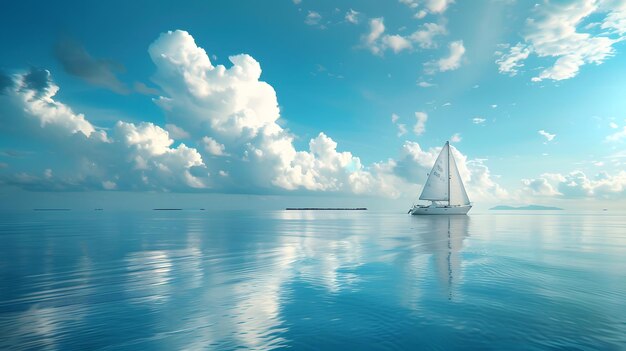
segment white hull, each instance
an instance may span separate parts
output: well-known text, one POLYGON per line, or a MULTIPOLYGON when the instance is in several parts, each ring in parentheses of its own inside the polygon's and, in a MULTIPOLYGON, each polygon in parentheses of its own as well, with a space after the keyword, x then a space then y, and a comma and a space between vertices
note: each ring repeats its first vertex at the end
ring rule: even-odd
POLYGON ((470 204, 465 206, 415 206, 408 211, 412 215, 466 215, 472 206, 470 204))

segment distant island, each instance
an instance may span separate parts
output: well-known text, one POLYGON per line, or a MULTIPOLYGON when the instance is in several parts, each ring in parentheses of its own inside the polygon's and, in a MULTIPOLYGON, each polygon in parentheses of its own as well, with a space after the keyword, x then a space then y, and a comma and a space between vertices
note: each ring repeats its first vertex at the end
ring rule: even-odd
POLYGON ((504 205, 500 205, 491 208, 488 210, 563 210, 562 208, 549 206, 533 205, 531 205, 516 207, 504 205))

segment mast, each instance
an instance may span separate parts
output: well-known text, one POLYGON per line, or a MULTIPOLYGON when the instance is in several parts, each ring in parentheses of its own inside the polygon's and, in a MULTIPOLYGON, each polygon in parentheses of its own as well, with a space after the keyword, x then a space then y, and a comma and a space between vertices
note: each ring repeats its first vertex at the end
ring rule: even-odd
POLYGON ((448 206, 452 205, 451 204, 450 197, 451 197, 450 188, 451 179, 450 164, 450 150, 449 141, 446 142, 446 143, 448 155, 447 161, 448 163, 448 186, 448 206))

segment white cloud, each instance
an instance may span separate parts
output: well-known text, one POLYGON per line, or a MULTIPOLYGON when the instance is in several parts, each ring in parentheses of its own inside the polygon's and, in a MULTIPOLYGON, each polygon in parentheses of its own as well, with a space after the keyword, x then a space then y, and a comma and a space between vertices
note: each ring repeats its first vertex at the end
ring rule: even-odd
MULTIPOLYGON (((175 142, 167 130, 148 122, 137 123, 117 122, 112 129, 105 131, 94 127, 84 116, 75 113, 67 106, 53 99, 58 88, 49 79, 49 74, 30 76, 23 74, 14 76, 15 86, 5 90, 0 97, 2 131, 7 126, 18 128, 25 134, 62 151, 73 150, 66 153, 68 166, 50 174, 50 180, 41 175, 45 167, 32 174, 5 168, 0 175, 3 182, 31 189, 83 190, 88 189, 180 191, 195 189, 203 191, 263 191, 292 190, 327 191, 395 197, 416 193, 423 178, 407 178, 402 167, 420 167, 421 171, 432 166, 437 150, 430 150, 429 165, 422 165, 404 152, 400 161, 391 159, 364 167, 359 158, 348 151, 342 151, 333 139, 322 133, 311 139, 307 150, 296 150, 293 144, 294 137, 279 125, 280 112, 275 91, 269 84, 260 80, 262 71, 259 63, 251 56, 243 54, 230 57, 230 67, 212 64, 205 50, 197 46, 192 36, 183 31, 165 32, 150 46, 149 53, 157 69, 153 80, 164 94, 155 101, 163 111, 168 124, 186 132, 188 140, 199 149, 175 142), (207 157, 217 154, 222 157, 207 157)), ((465 156, 458 154, 459 167, 470 182, 490 180, 488 169, 478 160, 467 161, 465 156)), ((415 133, 420 134, 425 131, 426 113, 416 112, 415 133)), ((415 142, 413 149, 420 148, 415 142)))
POLYGON ((385 30, 384 22, 383 18, 374 18, 369 21, 369 29, 370 27, 369 33, 362 38, 365 45, 374 54, 381 54, 381 47, 378 40, 384 32, 385 30))
POLYGON ((611 0, 607 1, 600 2, 600 10, 609 11, 606 17, 600 26, 603 29, 609 30, 610 32, 615 33, 622 36, 626 33, 626 2, 618 0, 611 0))
POLYGON ((556 136, 556 134, 552 134, 543 130, 539 130, 538 133, 546 139, 546 142, 549 142, 553 140, 556 136))
POLYGON ((41 190, 74 190, 111 188, 112 179, 116 179, 116 189, 127 190, 202 188, 206 186, 207 178, 192 174, 205 166, 200 155, 196 150, 181 143, 176 148, 172 148, 173 141, 165 130, 151 123, 141 123, 137 125, 119 121, 111 131, 98 130, 86 120, 83 115, 74 113, 70 107, 54 99, 58 88, 52 81, 48 71, 32 71, 27 73, 17 74, 13 77, 15 85, 1 96, 2 119, 11 118, 11 124, 18 128, 17 132, 25 138, 33 138, 51 145, 65 155, 64 160, 65 169, 56 169, 54 174, 50 171, 39 177, 23 172, 3 177, 5 182, 28 189, 41 190))
POLYGON ((461 137, 460 133, 455 133, 455 134, 451 136, 450 141, 452 143, 457 143, 462 141, 462 137, 461 137))
POLYGON ((494 109, 498 107, 498 105, 497 104, 494 104, 490 105, 492 109, 493 107, 494 109))
POLYGON ((547 179, 543 178, 539 178, 537 179, 522 179, 522 183, 524 188, 524 191, 529 192, 533 195, 538 196, 536 195, 543 196, 551 196, 562 195, 557 191, 556 191, 552 185, 547 179))
POLYGON ((407 129, 405 124, 397 124, 398 130, 397 136, 400 137, 406 134, 407 133, 407 129))
POLYGON ((459 68, 461 64, 461 61, 465 52, 465 48, 463 44, 463 41, 460 40, 449 43, 449 50, 450 52, 448 56, 443 58, 436 61, 427 62, 425 65, 425 69, 426 73, 430 74, 434 74, 436 72, 442 72, 446 71, 455 70, 459 68))
POLYGON ((454 3, 454 0, 426 0, 422 1, 414 0, 398 0, 402 3, 406 5, 412 9, 418 9, 421 5, 425 9, 420 11, 419 10, 417 18, 423 18, 426 14, 426 12, 436 14, 440 14, 444 13, 451 4, 454 3))
MULTIPOLYGON (((317 191, 330 191, 378 193, 383 186, 382 173, 376 173, 377 167, 373 166, 368 170, 362 165, 359 158, 346 151, 342 152, 337 151, 337 143, 322 132, 309 142, 309 150, 297 151, 293 144, 293 137, 277 123, 280 116, 276 94, 270 85, 259 80, 261 73, 260 64, 247 54, 230 57, 233 67, 213 66, 204 50, 196 46, 192 37, 186 31, 166 32, 150 46, 150 54, 158 69, 154 80, 167 95, 157 101, 170 121, 190 132, 197 140, 208 136, 219 141, 231 156, 211 160, 209 167, 217 167, 228 172, 233 184, 254 189, 281 188, 289 190, 302 189, 317 191)), ((208 141, 211 150, 220 152, 221 147, 213 148, 213 143, 208 141)))
POLYGON ((417 83, 418 86, 423 88, 427 88, 435 86, 436 85, 425 81, 421 81, 417 83))
POLYGON ((496 62, 501 73, 512 75, 516 74, 530 54, 534 54, 540 57, 550 57, 555 59, 554 63, 540 72, 532 81, 538 82, 546 79, 555 80, 562 80, 571 78, 576 76, 583 65, 592 63, 598 65, 616 53, 613 45, 623 40, 624 29, 626 22, 626 4, 622 1, 577 0, 572 2, 550 1, 535 6, 534 15, 526 20, 526 28, 523 35, 524 43, 519 43, 510 48, 509 52, 502 55, 496 62), (600 27, 607 30, 595 33, 579 31, 582 29, 594 30, 594 26, 581 28, 580 24, 592 17, 603 18, 600 27))
POLYGON ((299 4, 303 1, 301 0, 292 0, 294 4, 298 5, 299 4))
POLYGON ((533 179, 523 179, 524 191, 531 193, 532 195, 568 198, 602 198, 606 199, 613 198, 626 194, 626 171, 621 171, 613 176, 605 172, 600 172, 590 179, 583 171, 573 171, 568 174, 550 173, 542 174, 539 178, 533 179))
POLYGON ((112 181, 107 180, 102 182, 102 188, 106 190, 114 190, 117 188, 117 184, 116 183, 112 181))
POLYGON ((410 7, 411 8, 417 8, 418 6, 419 5, 417 0, 399 0, 399 2, 404 4, 410 7))
POLYGON ((486 120, 485 118, 477 117, 476 117, 472 119, 472 122, 475 124, 484 124, 486 120))
POLYGON ((225 150, 225 145, 221 144, 214 139, 210 137, 204 136, 202 140, 204 144, 204 149, 209 153, 212 155, 217 156, 222 156, 226 155, 225 150))
POLYGON ((167 131, 151 123, 143 122, 137 125, 130 123, 118 121, 114 129, 115 140, 125 146, 126 161, 134 165, 134 169, 137 173, 136 178, 140 178, 144 184, 159 187, 165 185, 175 188, 185 187, 196 188, 206 188, 206 183, 202 178, 192 174, 192 168, 197 167, 205 168, 201 155, 196 149, 187 147, 183 142, 175 148, 170 148, 174 141, 170 139, 167 131))
POLYGON ((165 127, 171 137, 175 139, 184 139, 189 138, 190 134, 183 129, 179 127, 174 124, 166 124, 165 127))
POLYGON ((305 19, 305 24, 313 26, 318 25, 319 25, 320 21, 321 21, 322 17, 318 12, 314 11, 308 11, 308 13, 305 19))
POLYGON ((616 123, 612 122, 610 122, 609 125, 610 128, 615 129, 619 128, 619 127, 616 123))
POLYGON ((425 0, 424 5, 430 12, 435 13, 444 13, 450 4, 454 3, 454 0, 425 0))
POLYGON ((350 9, 345 15, 345 20, 349 22, 354 24, 358 24, 359 22, 359 15, 360 13, 352 9, 350 9))
POLYGON ((488 160, 480 159, 467 160, 465 156, 459 161, 460 153, 455 153, 455 157, 464 181, 467 179, 469 173, 469 179, 465 184, 467 192, 471 196, 473 200, 494 201, 502 200, 510 197, 509 193, 496 182, 491 174, 491 172, 485 163, 488 160), (465 178, 462 163, 466 164, 467 171, 465 171, 465 178))
POLYGON ((417 19, 422 19, 428 14, 427 11, 423 10, 421 10, 416 13, 415 13, 414 17, 417 19))
POLYGON ((414 126, 413 130, 416 135, 422 135, 425 131, 425 125, 428 118, 428 115, 424 112, 415 112, 415 116, 417 120, 416 124, 414 126))
POLYGON ((397 123, 399 119, 399 117, 397 114, 393 113, 391 117, 391 119, 392 123, 396 125, 398 130, 397 135, 399 138, 407 133, 407 129, 405 124, 397 123))
POLYGON ((50 72, 46 70, 33 70, 24 74, 20 74, 14 77, 14 87, 8 94, 12 101, 9 102, 14 106, 19 105, 18 109, 22 109, 29 118, 33 118, 37 120, 41 128, 48 126, 65 135, 69 135, 80 133, 87 137, 94 137, 102 140, 104 134, 100 131, 96 131, 95 127, 85 119, 84 115, 75 113, 71 108, 64 104, 57 102, 53 98, 60 88, 51 81, 50 72))
POLYGON ((609 135, 606 137, 606 141, 611 142, 618 142, 622 140, 622 139, 626 139, 626 126, 624 126, 621 131, 618 131, 614 133, 609 135))
POLYGON ((385 29, 383 18, 375 18, 370 20, 370 28, 368 33, 362 37, 363 44, 374 54, 381 55, 385 50, 389 49, 396 53, 406 50, 413 49, 413 43, 422 48, 426 49, 436 47, 434 40, 436 36, 442 35, 446 34, 445 26, 433 23, 426 23, 418 30, 407 36, 396 34, 388 34, 384 35, 385 29))
POLYGON ((403 50, 408 49, 412 47, 411 43, 405 38, 399 35, 385 35, 382 39, 382 44, 386 47, 390 48, 395 54, 403 50))
POLYGON ((447 31, 444 25, 433 23, 426 23, 422 25, 422 29, 418 30, 414 32, 410 35, 410 40, 418 44, 422 48, 431 48, 436 47, 434 40, 435 36, 446 35, 447 31))
POLYGON ((498 64, 500 73, 509 74, 510 76, 514 76, 518 73, 518 69, 522 68, 524 66, 522 62, 527 59, 531 51, 528 47, 521 43, 519 43, 514 46, 510 48, 509 53, 501 55, 501 57, 496 60, 496 64, 498 64))

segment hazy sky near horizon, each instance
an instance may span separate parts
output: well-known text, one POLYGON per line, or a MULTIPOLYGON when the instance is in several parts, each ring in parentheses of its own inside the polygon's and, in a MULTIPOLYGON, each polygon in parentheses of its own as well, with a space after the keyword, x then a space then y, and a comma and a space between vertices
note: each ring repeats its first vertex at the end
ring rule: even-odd
POLYGON ((478 203, 577 203, 626 207, 626 1, 592 0, 534 2, 503 0, 465 1, 433 0, 343 1, 283 1, 165 2, 15 2, 4 5, 0 18, 0 194, 36 199, 37 194, 77 192, 96 197, 107 192, 165 194, 211 193, 383 199, 405 203, 415 200, 442 145, 450 140, 471 201, 478 203))

